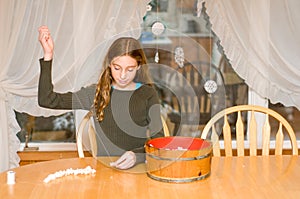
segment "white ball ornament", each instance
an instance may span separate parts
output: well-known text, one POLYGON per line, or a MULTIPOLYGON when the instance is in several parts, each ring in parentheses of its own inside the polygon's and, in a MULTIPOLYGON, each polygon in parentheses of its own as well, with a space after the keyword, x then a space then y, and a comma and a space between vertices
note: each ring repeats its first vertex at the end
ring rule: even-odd
POLYGON ((165 27, 163 23, 159 22, 155 22, 152 26, 152 33, 157 36, 161 35, 163 33, 165 29, 165 27))
POLYGON ((217 88, 217 83, 216 82, 212 80, 209 80, 205 82, 204 87, 207 92, 211 94, 216 92, 217 88))

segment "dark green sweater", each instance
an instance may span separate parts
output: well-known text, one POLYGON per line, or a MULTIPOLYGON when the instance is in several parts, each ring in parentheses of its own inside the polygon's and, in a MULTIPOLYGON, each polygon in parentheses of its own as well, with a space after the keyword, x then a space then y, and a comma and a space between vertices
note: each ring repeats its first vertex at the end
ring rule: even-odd
MULTIPOLYGON (((94 120, 97 133, 97 145, 98 149, 97 154, 99 156, 120 155, 129 150, 133 151, 136 153, 144 153, 144 146, 146 139, 147 141, 146 132, 147 128, 149 128, 152 137, 162 136, 162 125, 160 117, 160 108, 158 96, 154 88, 148 85, 143 85, 139 88, 132 91, 128 91, 112 89, 110 102, 104 111, 104 120, 100 123, 94 116, 94 120)), ((93 103, 96 86, 94 85, 81 89, 77 92, 59 93, 53 91, 52 77, 51 76, 52 61, 44 61, 40 58, 41 71, 38 90, 38 101, 40 106, 53 109, 67 109, 71 110, 78 109, 89 110, 93 103)), ((137 161, 142 161, 141 159, 137 161)))

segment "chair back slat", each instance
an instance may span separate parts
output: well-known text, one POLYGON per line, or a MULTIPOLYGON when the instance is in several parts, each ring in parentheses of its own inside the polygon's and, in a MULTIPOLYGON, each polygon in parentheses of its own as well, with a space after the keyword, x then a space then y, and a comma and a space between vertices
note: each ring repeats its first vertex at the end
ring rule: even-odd
POLYGON ((271 126, 270 128, 269 116, 270 115, 266 114, 265 122, 263 128, 263 133, 262 131, 263 136, 262 141, 262 155, 269 155, 270 138, 271 126))
POLYGON ((183 85, 184 77, 182 74, 179 74, 178 78, 179 76, 179 86, 181 87, 185 86, 183 85))
POLYGON ((194 87, 200 86, 199 85, 199 76, 198 72, 194 72, 193 75, 194 73, 194 87))
POLYGON ((250 136, 249 135, 250 145, 250 156, 256 156, 257 154, 257 123, 255 117, 254 111, 252 110, 251 112, 249 128, 249 132, 250 136))
POLYGON ((182 96, 180 97, 181 101, 180 100, 181 107, 181 111, 182 113, 186 113, 186 105, 185 101, 184 96, 182 96))
POLYGON ((179 105, 176 97, 174 96, 172 96, 173 107, 174 111, 179 112, 179 105))
POLYGON ((231 133, 231 129, 227 119, 227 115, 225 115, 224 118, 224 124, 223 128, 224 142, 225 152, 226 156, 232 156, 232 150, 231 133))
POLYGON ((244 156, 244 126, 243 121, 241 115, 241 111, 238 111, 238 115, 236 125, 236 134, 237 150, 237 155, 240 156, 244 156))
POLYGON ((204 113, 205 107, 205 98, 202 94, 202 96, 200 96, 200 114, 203 113, 204 113))
POLYGON ((209 113, 211 109, 211 99, 210 98, 206 98, 206 111, 205 109, 206 113, 209 113))
POLYGON ((188 71, 186 73, 186 80, 189 82, 191 82, 191 73, 192 72, 188 71))
POLYGON ((212 127, 212 131, 211 140, 213 144, 213 155, 217 157, 220 157, 221 156, 220 151, 219 137, 217 133, 214 124, 212 127))
POLYGON ((192 113, 192 103, 191 96, 187 96, 187 113, 192 113))
POLYGON ((279 123, 279 126, 278 131, 276 135, 276 140, 275 151, 275 155, 282 155, 282 150, 281 150, 283 147, 283 139, 284 139, 282 127, 282 123, 279 123))
POLYGON ((197 96, 194 96, 194 98, 193 102, 194 100, 193 113, 197 113, 195 112, 199 110, 199 106, 198 97, 197 96))

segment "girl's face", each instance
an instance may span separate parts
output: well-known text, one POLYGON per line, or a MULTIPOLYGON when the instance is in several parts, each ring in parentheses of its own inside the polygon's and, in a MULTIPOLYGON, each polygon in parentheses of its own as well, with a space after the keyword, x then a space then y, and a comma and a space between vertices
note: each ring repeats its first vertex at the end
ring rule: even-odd
POLYGON ((137 61, 133 58, 132 57, 125 55, 127 56, 120 56, 113 59, 110 65, 112 77, 113 77, 113 86, 118 89, 123 90, 131 90, 135 89, 135 82, 133 82, 134 79, 137 71, 139 68, 137 61))

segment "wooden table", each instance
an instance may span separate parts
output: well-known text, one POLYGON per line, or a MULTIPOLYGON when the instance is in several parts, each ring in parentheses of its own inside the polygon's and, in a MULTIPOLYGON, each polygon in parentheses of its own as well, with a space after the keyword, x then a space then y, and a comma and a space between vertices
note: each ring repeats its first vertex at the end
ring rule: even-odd
POLYGON ((128 171, 120 171, 106 166, 110 160, 105 158, 98 161, 90 157, 81 159, 77 158, 55 160, 28 165, 13 169, 16 173, 16 184, 12 185, 6 185, 6 171, 0 174, 0 199, 20 198, 24 199, 29 198, 35 199, 52 198, 50 199, 58 198, 69 199, 85 198, 89 199, 96 198, 104 199, 111 198, 129 198, 133 199, 138 198, 160 199, 163 198, 182 199, 194 198, 192 199, 205 198, 267 198, 300 198, 300 156, 286 156, 230 157, 212 158, 211 176, 206 179, 189 183, 169 183, 157 181, 149 178, 144 171, 146 165, 142 164, 128 171), (89 165, 97 170, 95 175, 87 175, 67 176, 45 183, 43 181, 48 175, 60 170, 65 170, 69 168, 84 168, 89 165))

